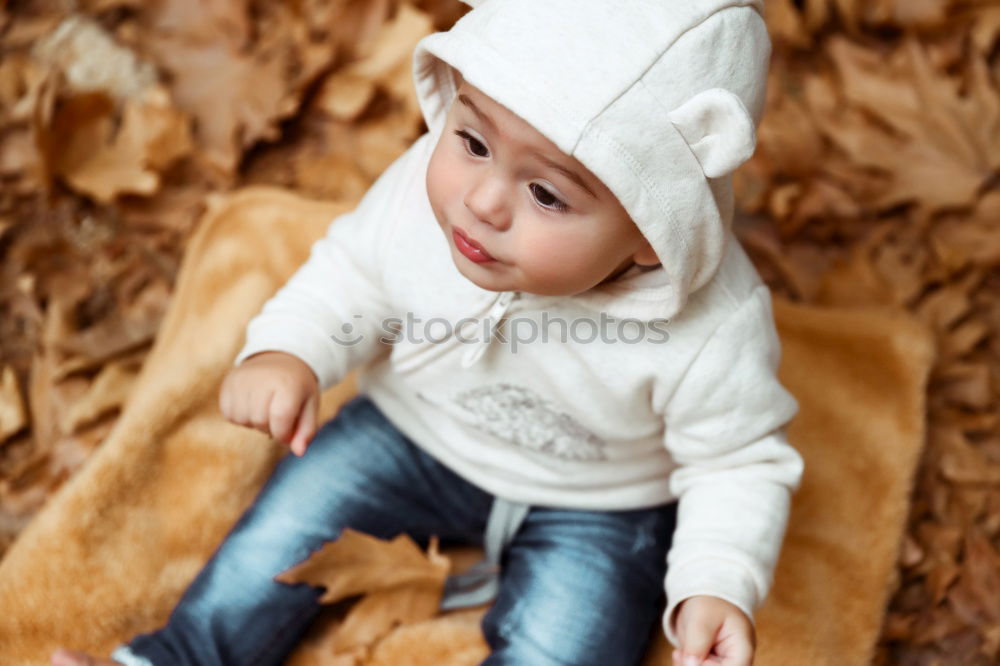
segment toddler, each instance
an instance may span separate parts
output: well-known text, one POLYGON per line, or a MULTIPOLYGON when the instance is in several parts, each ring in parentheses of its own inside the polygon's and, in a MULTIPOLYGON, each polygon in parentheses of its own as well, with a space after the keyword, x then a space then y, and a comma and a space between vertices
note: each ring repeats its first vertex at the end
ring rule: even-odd
POLYGON ((492 665, 634 666, 640 662, 653 629, 666 632, 677 665, 749 666, 754 650, 753 614, 768 592, 803 462, 784 434, 799 405, 775 377, 781 351, 772 316, 770 294, 730 229, 733 206, 730 174, 754 149, 770 47, 759 0, 482 0, 448 32, 428 35, 413 55, 416 90, 428 130, 383 173, 353 211, 335 219, 306 262, 248 324, 246 343, 222 385, 219 405, 226 419, 264 431, 292 448, 185 594, 165 626, 117 648, 110 663, 60 649, 51 663, 183 666, 281 664, 322 608, 316 586, 279 584, 272 579, 350 527, 386 539, 405 531, 423 545, 433 536, 484 545, 485 565, 448 580, 443 609, 493 602, 482 623, 492 665), (359 395, 317 429, 318 395, 360 367, 359 395))

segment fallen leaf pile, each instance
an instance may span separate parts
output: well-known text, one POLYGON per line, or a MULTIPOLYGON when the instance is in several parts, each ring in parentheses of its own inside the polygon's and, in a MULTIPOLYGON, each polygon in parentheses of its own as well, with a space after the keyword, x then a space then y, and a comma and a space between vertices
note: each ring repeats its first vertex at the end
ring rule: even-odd
MULTIPOLYGON (((114 425, 167 307, 183 251, 209 196, 250 183, 269 183, 323 199, 356 200, 382 170, 424 130, 410 79, 410 51, 423 34, 448 27, 468 9, 457 0, 23 0, 0 4, 0 554, 58 487, 78 469, 114 425)), ((938 355, 927 400, 929 435, 899 562, 899 582, 884 625, 879 664, 993 664, 1000 660, 1000 68, 1000 1, 973 0, 767 0, 767 19, 774 43, 768 99, 756 156, 737 172, 738 233, 770 287, 793 300, 818 304, 905 308, 937 333, 938 355)), ((358 624, 353 638, 336 638, 348 665, 403 616, 384 615, 358 624)), ((401 593, 387 575, 364 605, 422 617, 431 600, 380 607, 377 599, 401 593)))
POLYGON ((275 183, 329 199, 355 199, 423 129, 409 77, 409 54, 419 37, 454 23, 464 6, 424 7, 387 0, 273 2, 162 0, 91 0, 81 3, 41 0, 0 6, 0 325, 0 554, 50 496, 85 460, 111 429, 159 326, 169 300, 185 245, 210 195, 252 182, 275 183))

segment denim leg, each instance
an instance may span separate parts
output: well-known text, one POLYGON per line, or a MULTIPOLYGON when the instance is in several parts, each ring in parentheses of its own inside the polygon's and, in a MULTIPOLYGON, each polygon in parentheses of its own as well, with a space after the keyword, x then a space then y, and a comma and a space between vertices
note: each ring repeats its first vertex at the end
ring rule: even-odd
POLYGON ((480 539, 493 497, 468 483, 415 446, 391 424, 365 395, 358 396, 343 407, 335 417, 322 426, 302 458, 286 454, 253 502, 187 590, 162 629, 135 637, 127 647, 156 666, 279 666, 323 608, 317 601, 323 590, 304 583, 293 585, 272 581, 276 575, 303 560, 348 527, 388 540, 404 531, 424 546, 430 536, 474 542, 480 539))
POLYGON ((506 551, 498 598, 483 620, 483 631, 492 652, 482 666, 555 666, 637 666, 645 652, 654 627, 659 627, 667 555, 676 523, 676 503, 647 509, 615 512, 577 511, 534 506, 506 551))

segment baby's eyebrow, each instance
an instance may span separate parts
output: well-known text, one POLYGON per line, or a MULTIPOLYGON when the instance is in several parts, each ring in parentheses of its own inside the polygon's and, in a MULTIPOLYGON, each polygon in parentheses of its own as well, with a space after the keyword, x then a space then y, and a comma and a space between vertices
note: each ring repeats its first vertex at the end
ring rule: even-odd
POLYGON ((499 135, 499 130, 494 122, 486 113, 479 109, 467 95, 463 94, 459 94, 458 99, 461 103, 468 107, 475 115, 495 133, 499 135))
MULTIPOLYGON (((597 195, 592 191, 581 177, 575 172, 561 165, 536 151, 531 151, 529 154, 550 168, 558 171, 585 191, 594 199, 598 199, 597 195)), ((490 117, 484 112, 478 108, 468 96, 464 94, 459 94, 457 98, 459 102, 466 106, 485 124, 490 128, 493 133, 500 134, 498 127, 490 117)))
POLYGON ((530 155, 534 157, 549 167, 558 171, 568 178, 589 194, 592 198, 597 199, 597 195, 592 191, 578 174, 571 170, 551 160, 537 151, 531 151, 530 155))

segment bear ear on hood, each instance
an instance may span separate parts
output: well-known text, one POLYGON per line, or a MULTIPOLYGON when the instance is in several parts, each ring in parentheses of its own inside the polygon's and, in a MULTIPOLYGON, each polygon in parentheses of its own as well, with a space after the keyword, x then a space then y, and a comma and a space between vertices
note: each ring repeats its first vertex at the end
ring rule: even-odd
POLYGON ((460 0, 464 3, 474 8, 475 8, 487 0, 460 0))
POLYGON ((695 155, 706 177, 715 179, 731 172, 752 156, 756 143, 756 136, 753 120, 740 98, 731 92, 721 88, 713 88, 697 93, 667 115, 670 120, 695 155))

